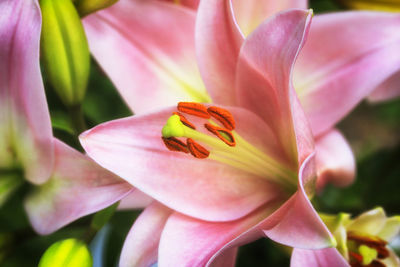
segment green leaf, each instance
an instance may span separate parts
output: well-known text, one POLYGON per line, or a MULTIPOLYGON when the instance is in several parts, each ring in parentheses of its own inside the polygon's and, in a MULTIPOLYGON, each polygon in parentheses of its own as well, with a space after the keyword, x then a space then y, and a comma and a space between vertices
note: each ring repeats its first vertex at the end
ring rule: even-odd
POLYGON ((2 173, 2 170, 0 170, 0 207, 4 206, 3 205, 8 199, 24 182, 24 180, 20 173, 12 173, 14 172, 6 173, 2 173))
POLYGON ((119 202, 116 203, 100 211, 95 214, 92 221, 91 226, 94 230, 99 231, 110 219, 114 213, 119 203, 119 202))

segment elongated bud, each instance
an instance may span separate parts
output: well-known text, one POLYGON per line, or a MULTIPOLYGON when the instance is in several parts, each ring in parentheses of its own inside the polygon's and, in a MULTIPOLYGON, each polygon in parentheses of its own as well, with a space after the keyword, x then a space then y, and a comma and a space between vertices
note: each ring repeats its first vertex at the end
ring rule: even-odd
POLYGON ((74 267, 78 266, 83 267, 92 267, 92 258, 89 251, 87 247, 83 242, 76 239, 70 239, 63 240, 55 243, 50 246, 43 255, 39 263, 39 267, 74 267))
POLYGON ((80 103, 85 95, 89 75, 90 61, 90 57, 87 40, 84 31, 80 18, 71 0, 41 0, 40 3, 42 14, 42 28, 41 43, 42 57, 44 65, 44 70, 47 75, 50 82, 63 102, 68 106, 72 106, 80 103))
POLYGON ((96 11, 106 8, 117 2, 119 0, 76 0, 76 7, 81 17, 85 16, 96 11))
POLYGON ((373 10, 391 12, 399 12, 400 10, 400 1, 396 0, 336 0, 336 2, 340 5, 344 7, 349 9, 366 10, 373 10))

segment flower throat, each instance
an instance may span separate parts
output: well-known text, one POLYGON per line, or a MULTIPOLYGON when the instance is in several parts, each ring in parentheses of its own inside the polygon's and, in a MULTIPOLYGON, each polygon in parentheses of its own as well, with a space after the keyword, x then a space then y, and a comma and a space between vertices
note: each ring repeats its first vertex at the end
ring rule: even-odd
POLYGON ((248 142, 235 131, 236 125, 233 115, 228 110, 214 106, 207 107, 203 104, 192 102, 179 102, 177 106, 177 112, 173 112, 172 116, 168 119, 162 130, 162 139, 166 147, 171 151, 187 153, 198 159, 211 159, 220 162, 256 175, 265 178, 270 181, 280 184, 291 191, 296 190, 297 186, 297 176, 295 171, 290 169, 248 142), (184 114, 197 117, 205 120, 203 132, 196 130, 198 126, 195 125, 186 118, 184 114))

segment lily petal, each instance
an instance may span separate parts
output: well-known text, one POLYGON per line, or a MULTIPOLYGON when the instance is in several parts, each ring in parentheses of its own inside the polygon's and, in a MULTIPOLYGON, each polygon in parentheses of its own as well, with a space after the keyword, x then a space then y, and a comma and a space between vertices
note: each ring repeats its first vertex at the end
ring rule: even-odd
POLYGON ((264 20, 273 15, 279 12, 287 9, 296 8, 301 8, 306 9, 308 5, 307 4, 307 0, 281 0, 277 1, 265 0, 233 0, 233 4, 235 16, 237 20, 241 30, 246 37, 261 24, 264 20))
POLYGON ((25 176, 30 182, 38 184, 43 183, 50 177, 54 161, 51 124, 44 92, 39 63, 39 47, 41 24, 41 16, 37 1, 15 0, 5 0, 0 3, 1 14, 0 19, 0 137, 0 168, 9 168, 17 163, 21 164, 25 172, 25 176))
MULTIPOLYGON (((313 248, 324 247, 331 244, 332 237, 316 213, 307 199, 306 200, 308 208, 302 209, 297 214, 293 211, 301 205, 293 206, 293 198, 276 212, 271 215, 281 203, 281 200, 268 203, 247 216, 235 221, 225 222, 211 222, 203 221, 188 217, 178 213, 174 213, 168 220, 165 226, 160 242, 159 263, 165 266, 213 266, 214 263, 223 261, 219 258, 230 253, 230 250, 238 246, 255 240, 263 235, 263 232, 277 241, 285 244, 313 248), (281 231, 280 236, 287 236, 287 240, 276 235, 278 231, 281 231), (264 230, 271 227, 276 229, 270 230, 264 230), (276 214, 281 214, 286 213, 284 217, 276 214), (294 209, 287 209, 289 205, 294 209), (310 206, 312 211, 310 217, 310 206)), ((303 174, 302 178, 306 182, 305 176, 309 175, 312 168, 312 157, 305 161, 306 166, 303 167, 303 174)))
POLYGON ((232 11, 231 0, 206 0, 201 2, 198 11, 196 22, 196 50, 199 67, 206 87, 212 98, 213 102, 224 105, 235 105, 235 95, 234 88, 236 64, 243 38, 237 25, 234 19, 232 11))
POLYGON ((331 130, 316 140, 316 155, 318 179, 317 180, 317 191, 320 192, 328 182, 337 186, 342 187, 350 185, 354 181, 355 175, 355 158, 349 145, 343 135, 337 130, 331 130))
POLYGON ((201 0, 164 0, 162 1, 171 2, 175 4, 184 6, 196 10, 199 4, 199 1, 201 0))
POLYGON ((393 238, 399 234, 400 230, 400 216, 393 216, 395 217, 388 218, 385 223, 384 227, 381 229, 377 235, 378 237, 382 238, 382 239, 390 242, 393 238))
POLYGON ((371 102, 374 102, 385 101, 400 97, 400 71, 399 71, 386 80, 380 85, 372 93, 368 98, 371 102))
MULTIPOLYGON (((333 245, 333 237, 312 207, 303 189, 276 211, 277 207, 281 204, 281 200, 267 204, 247 216, 235 221, 225 222, 210 222, 194 219, 178 213, 171 215, 166 224, 160 242, 159 263, 164 266, 210 266, 223 255, 231 249, 254 240, 262 236, 263 232, 269 237, 278 242, 291 246, 314 249, 333 245), (186 255, 184 257, 178 255, 186 255)), ((301 179, 306 183, 313 171, 312 156, 305 161, 302 171, 301 179)))
POLYGON ((206 92, 197 67, 195 54, 194 43, 195 11, 160 1, 139 1, 121 0, 111 7, 91 15, 84 19, 84 24, 91 52, 115 85, 130 108, 136 113, 142 113, 157 108, 175 104, 180 101, 210 102, 210 99, 206 92))
POLYGON ((255 225, 270 214, 276 204, 272 205, 267 205, 241 219, 234 221, 218 223, 198 220, 175 212, 168 220, 161 237, 159 251, 159 264, 162 266, 223 266, 229 266, 231 259, 228 255, 233 253, 233 249, 239 245, 253 241, 263 235, 258 229, 254 228, 255 225), (225 260, 229 262, 222 262, 225 260))
POLYGON ((310 202, 307 195, 313 190, 314 185, 313 181, 315 178, 315 165, 314 156, 312 153, 304 162, 299 171, 299 189, 289 200, 270 216, 266 220, 261 223, 260 227, 268 237, 275 241, 288 246, 306 249, 317 249, 324 248, 336 245, 336 241, 315 210, 310 202))
POLYGON ((220 255, 214 259, 212 258, 210 263, 207 265, 210 267, 233 267, 236 265, 236 261, 238 250, 238 248, 236 247, 223 252, 224 253, 220 255))
POLYGON ((36 231, 41 234, 48 234, 81 217, 100 210, 116 202, 135 189, 120 178, 107 171, 96 164, 86 156, 74 150, 55 138, 55 157, 56 155, 55 168, 52 177, 47 183, 37 187, 27 198, 25 202, 25 208, 31 223, 36 231))
MULTIPOLYGON (((260 177, 219 162, 208 159, 198 159, 184 153, 168 151, 161 139, 161 129, 174 110, 172 107, 152 114, 131 117, 102 124, 82 134, 80 138, 82 144, 89 156, 102 166, 122 177, 140 190, 171 208, 187 215, 206 220, 217 221, 233 220, 242 217, 281 193, 278 188, 260 177)), ((245 139, 253 144, 257 144, 260 150, 268 150, 275 145, 274 137, 263 121, 251 112, 238 108, 229 108, 236 121, 235 131, 245 139)))
POLYGON ((359 102, 387 79, 399 71, 400 59, 399 45, 400 41, 400 33, 398 29, 400 25, 400 15, 394 14, 371 12, 342 12, 315 16, 308 40, 302 51, 296 64, 294 75, 295 87, 313 129, 313 133, 317 136, 331 127, 341 119, 359 102))
POLYGON ((125 240, 120 259, 119 266, 124 267, 134 266, 137 267, 147 267, 157 262, 158 256, 158 247, 162 231, 167 220, 173 211, 157 202, 153 202, 150 206, 145 209, 137 219, 132 227, 125 240))
MULTIPOLYGON (((258 114, 278 135, 278 137, 288 156, 290 156, 296 163, 298 158, 294 159, 297 149, 296 138, 293 126, 292 109, 292 102, 298 106, 295 102, 297 101, 292 92, 291 75, 292 67, 307 34, 311 19, 311 13, 304 10, 291 10, 276 15, 258 27, 246 40, 241 49, 238 63, 236 81, 237 99, 240 105, 258 114)), ((293 112, 296 117, 297 112, 293 112)))
POLYGON ((149 196, 140 191, 140 190, 137 189, 125 197, 121 200, 119 206, 118 204, 118 209, 122 210, 131 209, 139 209, 147 207, 152 201, 153 203, 153 199, 149 196))
POLYGON ((400 266, 400 260, 396 253, 390 249, 389 250, 389 257, 381 261, 386 265, 384 266, 400 266))
POLYGON ((295 248, 292 253, 290 267, 305 267, 303 266, 311 267, 333 267, 331 266, 340 267, 351 267, 344 258, 338 251, 337 249, 333 248, 329 248, 317 250, 307 250, 295 248))
POLYGON ((363 213, 354 219, 346 228, 349 233, 349 231, 362 232, 368 233, 371 235, 376 235, 382 230, 385 225, 386 221, 386 215, 383 209, 379 207, 374 209, 367 212, 363 213))

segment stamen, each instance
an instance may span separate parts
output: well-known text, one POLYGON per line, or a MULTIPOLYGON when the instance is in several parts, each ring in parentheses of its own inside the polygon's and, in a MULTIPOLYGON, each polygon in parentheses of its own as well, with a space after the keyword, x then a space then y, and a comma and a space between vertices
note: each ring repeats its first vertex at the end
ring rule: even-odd
MULTIPOLYGON (((187 138, 186 143, 186 147, 193 156, 200 159, 208 158, 256 175, 281 185, 289 192, 293 192, 297 190, 297 172, 268 155, 263 152, 249 143, 237 133, 217 125, 214 119, 207 113, 209 118, 208 123, 204 124, 207 130, 214 135, 198 131, 185 124, 178 111, 172 115, 167 121, 162 130, 162 137, 167 139, 171 137, 177 138, 182 137, 187 138), (208 145, 207 149, 201 145, 208 145), (211 148, 210 152, 208 148, 211 148)), ((207 110, 204 105, 196 103, 181 102, 178 106, 180 106, 180 111, 184 110, 193 115, 203 114, 207 110)), ((184 152, 184 148, 180 143, 167 140, 167 145, 173 146, 173 149, 184 152)), ((225 117, 229 118, 230 114, 228 111, 229 115, 221 117, 225 117)), ((234 123, 234 120, 226 119, 234 123)))
POLYGON ((360 244, 364 244, 370 246, 378 247, 387 245, 387 242, 384 240, 377 237, 367 236, 360 235, 351 231, 347 232, 347 238, 348 240, 352 240, 360 244))
POLYGON ((385 266, 380 262, 376 259, 385 259, 389 257, 390 253, 386 247, 387 243, 386 241, 378 237, 374 236, 370 236, 360 235, 354 232, 350 231, 347 234, 347 239, 356 243, 359 247, 359 251, 363 259, 363 266, 385 266), (369 259, 374 256, 372 260, 369 259))
POLYGON ((189 151, 185 143, 174 137, 170 137, 168 138, 162 137, 162 139, 167 148, 171 151, 176 151, 180 152, 189 153, 189 151))
POLYGON ((361 263, 363 261, 363 257, 361 255, 351 251, 349 253, 352 258, 354 258, 357 263, 361 263))
POLYGON ((222 123, 225 128, 231 131, 235 128, 235 123, 234 119, 232 115, 228 110, 213 106, 212 106, 207 109, 207 110, 210 115, 216 119, 221 123, 222 123))
POLYGON ((204 125, 206 129, 215 135, 229 146, 235 146, 236 144, 233 134, 229 131, 221 127, 215 126, 211 124, 208 123, 204 124, 204 125))
POLYGON ((190 138, 188 138, 187 141, 187 146, 190 152, 194 157, 202 159, 206 158, 209 156, 210 152, 205 148, 190 138))
POLYGON ((187 117, 185 117, 181 114, 178 112, 173 112, 174 115, 178 115, 180 117, 180 121, 186 126, 193 129, 196 129, 196 127, 185 118, 187 117))
POLYGON ((374 247, 374 249, 376 249, 378 253, 378 258, 381 259, 385 259, 389 257, 390 255, 390 254, 389 250, 385 247, 374 247))
POLYGON ((209 117, 210 119, 210 115, 207 111, 207 108, 203 104, 192 102, 179 102, 177 107, 179 111, 192 115, 199 117, 208 119, 209 117))

